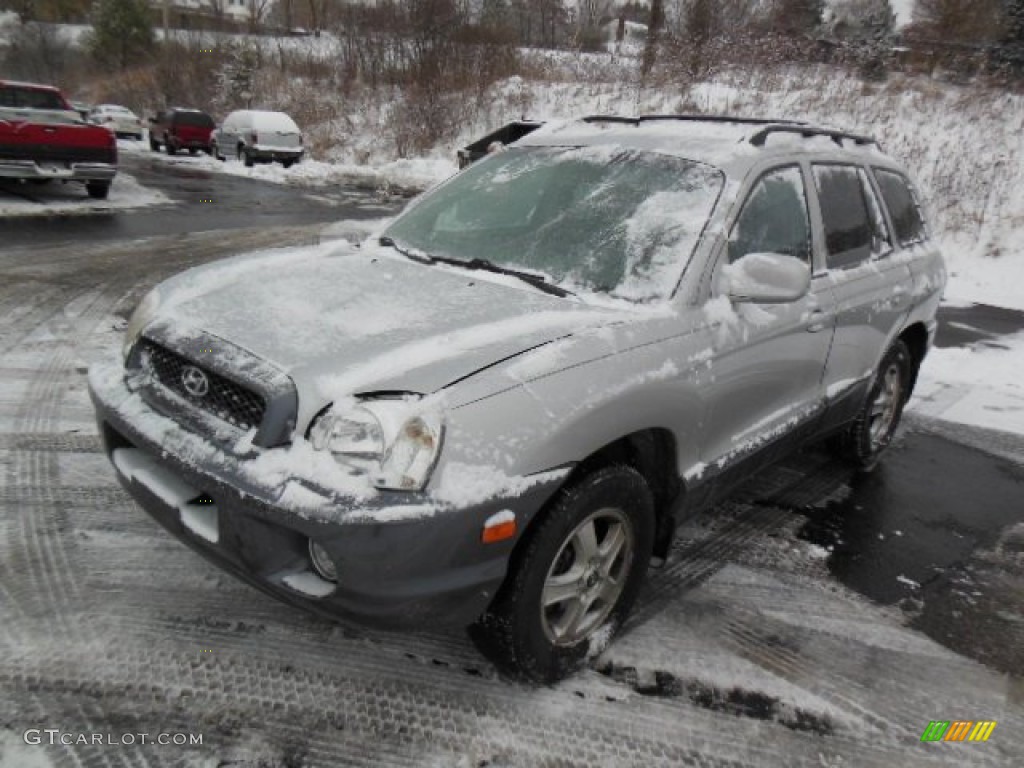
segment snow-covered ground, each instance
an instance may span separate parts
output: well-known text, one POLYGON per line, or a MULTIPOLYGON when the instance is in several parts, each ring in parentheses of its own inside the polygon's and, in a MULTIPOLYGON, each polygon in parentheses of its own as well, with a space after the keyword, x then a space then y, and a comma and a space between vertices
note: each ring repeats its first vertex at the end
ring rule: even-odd
POLYGON ((119 152, 148 156, 170 165, 193 168, 274 183, 296 185, 316 188, 341 183, 357 183, 381 188, 394 187, 417 190, 425 188, 457 172, 457 166, 452 157, 446 158, 439 153, 431 156, 384 161, 374 165, 361 165, 350 162, 327 162, 308 157, 288 169, 277 163, 261 163, 249 168, 235 158, 220 161, 203 153, 192 155, 182 153, 172 156, 150 150, 147 141, 137 142, 119 139, 119 152))
POLYGON ((121 172, 116 176, 107 199, 103 200, 89 198, 83 184, 52 182, 45 185, 19 184, 7 181, 0 189, 0 216, 44 216, 90 214, 143 208, 169 204, 171 200, 160 192, 140 184, 131 175, 121 172))
POLYGON ((991 343, 981 342, 968 347, 936 348, 931 351, 922 368, 917 390, 908 407, 911 412, 954 422, 1024 435, 1024 350, 1024 332, 991 343))

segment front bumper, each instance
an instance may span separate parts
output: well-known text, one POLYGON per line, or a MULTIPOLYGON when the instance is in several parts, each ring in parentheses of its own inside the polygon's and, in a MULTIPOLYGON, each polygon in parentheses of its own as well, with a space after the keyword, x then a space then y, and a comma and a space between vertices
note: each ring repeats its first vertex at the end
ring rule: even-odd
POLYGON ((303 157, 304 149, 288 149, 257 145, 249 148, 253 159, 261 161, 275 161, 290 160, 294 161, 299 160, 303 157))
POLYGON ((9 178, 36 179, 50 179, 80 181, 108 181, 114 178, 117 171, 116 166, 103 163, 39 163, 33 160, 0 159, 0 177, 9 178))
POLYGON ((200 439, 150 408, 116 370, 118 366, 96 366, 90 371, 89 386, 105 448, 113 460, 120 483, 153 518, 194 550, 235 575, 278 598, 324 615, 389 628, 420 628, 442 624, 468 625, 485 610, 504 578, 514 541, 481 544, 482 523, 490 516, 505 509, 515 512, 521 528, 558 488, 562 476, 546 478, 514 498, 494 498, 463 509, 442 505, 425 493, 378 492, 362 500, 326 495, 324 491, 293 480, 271 487, 248 470, 252 459, 200 439), (339 575, 335 584, 318 577, 308 555, 311 538, 329 553, 339 575))

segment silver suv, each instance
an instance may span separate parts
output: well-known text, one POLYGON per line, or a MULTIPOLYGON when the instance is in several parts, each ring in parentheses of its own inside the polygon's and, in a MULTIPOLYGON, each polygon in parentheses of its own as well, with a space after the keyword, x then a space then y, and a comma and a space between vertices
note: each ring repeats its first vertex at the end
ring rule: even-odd
POLYGON ((269 593, 318 612, 391 627, 461 622, 501 668, 534 680, 557 680, 605 645, 629 611, 652 556, 666 554, 677 519, 721 500, 738 481, 808 440, 829 436, 861 468, 871 468, 889 443, 933 337, 946 273, 908 176, 872 139, 797 123, 659 115, 639 118, 597 117, 546 127, 463 171, 412 204, 377 238, 358 247, 335 244, 251 255, 192 269, 160 285, 145 298, 130 321, 121 361, 92 368, 89 381, 102 435, 121 482, 149 513, 198 552, 269 593))

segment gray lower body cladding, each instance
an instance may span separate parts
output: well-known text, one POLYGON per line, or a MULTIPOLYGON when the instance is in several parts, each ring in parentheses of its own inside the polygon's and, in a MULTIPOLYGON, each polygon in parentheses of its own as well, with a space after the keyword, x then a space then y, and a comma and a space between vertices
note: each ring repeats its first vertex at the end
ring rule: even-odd
POLYGON ((119 481, 139 505, 171 533, 216 565, 279 599, 326 616, 384 628, 424 628, 441 624, 468 625, 485 610, 505 576, 514 541, 481 544, 482 523, 490 516, 507 508, 515 512, 521 528, 558 488, 558 482, 539 483, 516 498, 497 498, 464 508, 446 509, 429 518, 394 514, 402 505, 423 506, 428 495, 389 493, 363 505, 351 521, 333 522, 301 516, 241 481, 234 482, 197 467, 164 450, 130 424, 91 387, 91 391, 106 452, 114 462, 119 481), (308 552, 311 538, 327 551, 337 570, 336 584, 319 579, 308 552), (392 513, 386 523, 373 519, 373 509, 388 509, 392 513))

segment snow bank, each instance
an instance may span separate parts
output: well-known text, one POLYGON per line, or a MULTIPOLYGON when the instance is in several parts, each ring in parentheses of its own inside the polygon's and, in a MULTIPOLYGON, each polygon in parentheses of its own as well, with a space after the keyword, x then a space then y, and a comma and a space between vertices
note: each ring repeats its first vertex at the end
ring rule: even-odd
POLYGON ((93 199, 87 196, 84 185, 77 183, 62 184, 56 181, 44 185, 20 184, 14 181, 5 181, 0 187, 0 216, 40 216, 89 214, 142 208, 171 204, 171 200, 161 192, 145 187, 128 174, 121 172, 116 176, 107 200, 93 199), (24 194, 28 199, 19 196, 24 194))
POLYGON ((982 343, 966 348, 933 348, 921 369, 915 393, 908 406, 909 411, 953 422, 1024 434, 1024 380, 1021 376, 1021 363, 1024 359, 1024 333, 1002 338, 993 344, 982 343))

